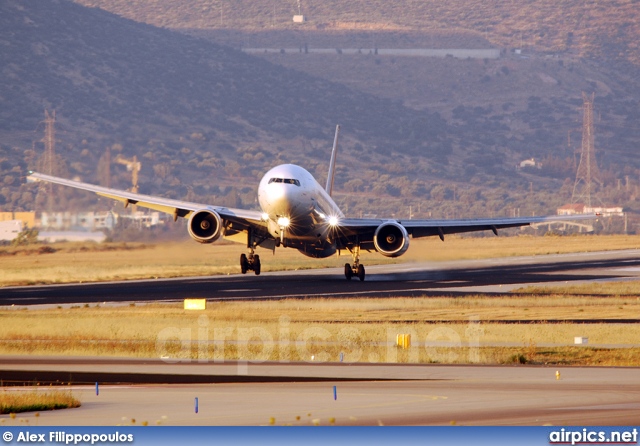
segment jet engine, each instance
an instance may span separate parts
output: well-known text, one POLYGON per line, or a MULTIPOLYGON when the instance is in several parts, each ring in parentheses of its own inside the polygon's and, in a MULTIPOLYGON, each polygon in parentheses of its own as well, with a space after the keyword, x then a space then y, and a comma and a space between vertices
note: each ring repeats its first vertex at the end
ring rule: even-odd
POLYGON ((188 231, 190 236, 196 241, 202 243, 211 243, 217 240, 221 236, 222 221, 220 216, 215 211, 208 209, 203 209, 192 213, 188 221, 188 231))
POLYGON ((396 222, 387 222, 380 225, 376 230, 373 238, 374 246, 379 253, 387 257, 396 257, 400 256, 406 252, 409 246, 409 236, 405 228, 400 224, 396 222))

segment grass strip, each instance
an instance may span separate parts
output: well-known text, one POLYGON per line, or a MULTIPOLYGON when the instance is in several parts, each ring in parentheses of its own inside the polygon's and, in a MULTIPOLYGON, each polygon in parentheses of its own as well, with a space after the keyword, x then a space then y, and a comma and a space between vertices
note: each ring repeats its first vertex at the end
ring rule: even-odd
POLYGON ((338 361, 343 353, 346 362, 393 362, 506 364, 511 363, 640 366, 640 323, 618 322, 633 320, 640 314, 640 281, 590 287, 591 295, 567 295, 558 287, 545 294, 519 294, 500 296, 484 296, 365 299, 288 299, 275 301, 237 302, 209 302, 205 311, 190 311, 175 303, 152 304, 129 306, 80 306, 40 309, 15 307, 0 310, 0 355, 55 355, 154 358, 164 357, 187 362, 196 360, 301 361, 338 361), (399 351, 395 346, 397 334, 412 333, 412 351, 399 351), (574 337, 588 337, 588 345, 574 346, 574 337), (594 323, 574 323, 575 319, 594 323))
POLYGON ((49 390, 26 390, 21 388, 12 390, 3 389, 0 393, 0 414, 6 414, 39 411, 65 409, 78 407, 81 405, 80 401, 73 396, 70 390, 57 390, 53 389, 49 390))

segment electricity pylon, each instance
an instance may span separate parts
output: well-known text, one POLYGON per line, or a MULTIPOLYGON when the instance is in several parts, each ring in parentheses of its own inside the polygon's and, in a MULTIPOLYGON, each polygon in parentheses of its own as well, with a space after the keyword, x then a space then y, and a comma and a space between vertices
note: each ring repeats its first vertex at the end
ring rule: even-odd
MULTIPOLYGON (((44 143, 45 149, 40 169, 41 168, 49 175, 55 174, 54 170, 55 158, 55 109, 51 114, 45 109, 45 120, 43 121, 45 125, 45 133, 44 137, 41 141, 44 143)), ((44 188, 45 192, 47 195, 47 211, 51 214, 53 207, 53 183, 48 183, 44 188)))
POLYGON ((599 172, 596 161, 594 145, 593 111, 594 93, 588 95, 583 92, 583 118, 582 145, 581 154, 573 190, 572 199, 573 203, 583 202, 587 207, 592 207, 592 195, 596 192, 595 182, 602 184, 599 178, 599 172))

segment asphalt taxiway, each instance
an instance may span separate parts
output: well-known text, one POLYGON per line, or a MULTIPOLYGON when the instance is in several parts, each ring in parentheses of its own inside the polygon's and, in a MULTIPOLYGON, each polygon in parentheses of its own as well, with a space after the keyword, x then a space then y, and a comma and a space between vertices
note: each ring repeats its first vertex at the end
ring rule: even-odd
MULTIPOLYGON (((98 395, 93 382, 72 385, 73 392, 82 402, 81 408, 49 412, 21 414, 12 422, 45 425, 118 425, 122 424, 205 425, 261 425, 265 424, 322 425, 449 425, 635 425, 640 417, 640 370, 632 368, 603 368, 506 366, 457 366, 410 364, 283 363, 165 364, 159 361, 89 359, 85 360, 49 360, 42 358, 26 362, 5 357, 0 363, 0 372, 17 368, 44 376, 46 371, 74 369, 95 376, 111 374, 116 382, 100 385, 98 395), (133 375, 164 375, 187 383, 200 380, 200 384, 157 384, 129 385, 133 375), (198 398, 198 412, 195 411, 195 398, 198 398)), ((5 425, 13 421, 3 415, 5 425)))

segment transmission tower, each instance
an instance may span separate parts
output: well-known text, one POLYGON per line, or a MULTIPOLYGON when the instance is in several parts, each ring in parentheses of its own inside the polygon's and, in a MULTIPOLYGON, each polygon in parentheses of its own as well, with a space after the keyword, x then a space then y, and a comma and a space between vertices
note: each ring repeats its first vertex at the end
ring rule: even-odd
POLYGON ((596 191, 595 182, 601 183, 599 179, 599 171, 596 162, 594 144, 593 111, 594 93, 588 95, 583 92, 583 117, 582 146, 580 160, 577 171, 572 197, 572 202, 575 203, 581 202, 590 208, 592 205, 592 195, 596 191))
MULTIPOLYGON (((45 135, 42 141, 44 143, 45 149, 42 165, 42 167, 48 175, 54 175, 55 153, 55 109, 51 114, 45 109, 45 118, 44 122, 45 126, 45 135)), ((48 212, 52 212, 53 206, 53 187, 52 183, 48 183, 45 190, 47 195, 47 208, 48 212)))

